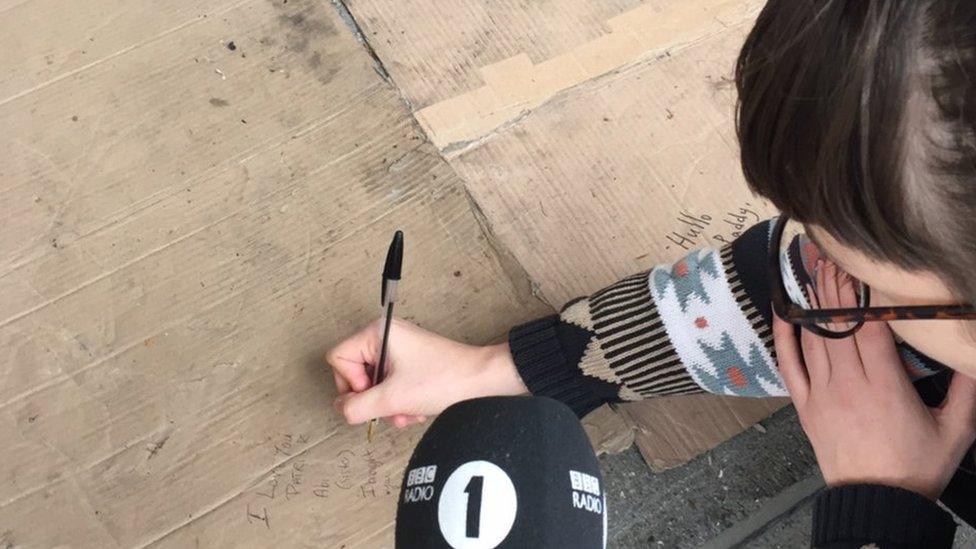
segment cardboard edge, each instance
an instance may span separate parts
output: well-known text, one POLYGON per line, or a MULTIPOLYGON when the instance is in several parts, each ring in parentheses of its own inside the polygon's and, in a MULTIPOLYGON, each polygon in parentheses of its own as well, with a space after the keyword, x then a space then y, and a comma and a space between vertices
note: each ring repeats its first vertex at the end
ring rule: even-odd
POLYGON ((664 11, 647 4, 634 8, 607 21, 609 33, 580 45, 568 52, 535 64, 523 53, 480 68, 484 86, 415 111, 416 118, 435 146, 443 152, 456 153, 467 148, 466 144, 476 143, 511 121, 538 107, 561 92, 603 75, 644 60, 661 52, 691 45, 731 26, 750 20, 762 4, 730 0, 708 0, 694 3, 673 3, 664 11))

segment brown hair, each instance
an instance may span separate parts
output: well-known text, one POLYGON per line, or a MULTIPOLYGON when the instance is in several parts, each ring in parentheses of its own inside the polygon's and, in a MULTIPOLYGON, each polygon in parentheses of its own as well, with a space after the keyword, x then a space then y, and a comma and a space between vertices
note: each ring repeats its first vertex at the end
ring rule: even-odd
POLYGON ((976 41, 976 0, 770 0, 762 11, 739 56, 735 74, 738 93, 737 127, 743 169, 750 186, 793 219, 822 227, 842 243, 908 270, 927 270, 939 275, 965 302, 976 302, 976 41))

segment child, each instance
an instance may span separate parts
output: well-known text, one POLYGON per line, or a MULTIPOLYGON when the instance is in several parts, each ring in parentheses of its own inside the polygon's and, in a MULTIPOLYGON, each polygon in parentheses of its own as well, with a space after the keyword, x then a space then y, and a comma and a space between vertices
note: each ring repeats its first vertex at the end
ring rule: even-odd
MULTIPOLYGON (((970 0, 769 0, 747 40, 735 67, 739 102, 737 122, 744 173, 751 188, 805 228, 807 237, 772 239, 774 220, 757 225, 726 247, 695 251, 672 265, 661 265, 567 304, 560 313, 512 329, 507 344, 476 348, 447 340, 399 321, 393 330, 389 378, 371 389, 363 363, 374 362, 379 333, 376 324, 339 345, 329 355, 340 394, 337 406, 351 423, 383 415, 403 427, 460 400, 485 395, 530 393, 557 398, 582 415, 604 403, 699 392, 758 397, 787 394, 774 360, 772 299, 780 297, 776 312, 822 333, 807 317, 824 290, 813 282, 835 265, 870 288, 871 307, 928 305, 929 319, 890 322, 906 367, 915 379, 937 375, 931 386, 944 388, 951 370, 976 378, 976 330, 970 305, 976 301, 976 3, 970 0)), ((956 512, 973 520, 974 499, 956 512)), ((851 310, 868 304, 845 303, 851 310)))

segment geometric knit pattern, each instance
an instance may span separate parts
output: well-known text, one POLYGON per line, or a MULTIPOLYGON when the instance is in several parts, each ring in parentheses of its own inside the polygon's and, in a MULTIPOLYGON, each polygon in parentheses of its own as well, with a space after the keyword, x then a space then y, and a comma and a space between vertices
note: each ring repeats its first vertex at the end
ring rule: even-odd
POLYGON ((650 281, 653 297, 664 323, 668 339, 693 379, 708 392, 727 395, 757 397, 784 396, 788 394, 776 368, 774 359, 766 343, 755 330, 747 312, 741 308, 742 300, 737 298, 726 275, 726 267, 722 262, 722 253, 715 249, 703 249, 689 254, 674 264, 655 267, 651 272, 650 281))
MULTIPOLYGON (((558 315, 541 319, 511 329, 509 345, 520 376, 534 395, 550 396, 567 403, 580 417, 604 402, 632 401, 655 396, 708 392, 717 394, 757 397, 788 395, 776 366, 769 306, 770 289, 767 260, 772 221, 765 221, 722 248, 695 250, 676 262, 630 276, 591 295, 569 302, 558 315)), ((781 258, 787 287, 797 291, 812 280, 809 275, 818 252, 809 241, 793 240, 788 256, 781 258)), ((898 349, 913 380, 935 374, 946 368, 899 341, 898 349)))
POLYGON ((619 399, 626 402, 654 396, 696 393, 703 391, 691 378, 669 343, 646 284, 646 272, 623 279, 585 299, 577 301, 566 307, 559 316, 563 321, 582 327, 593 334, 578 364, 583 374, 620 385, 619 399))
POLYGON ((739 274, 733 261, 732 255, 733 247, 729 244, 722 247, 720 254, 721 262, 724 266, 726 280, 739 308, 743 313, 748 322, 770 354, 774 353, 774 342, 772 328, 764 319, 752 299, 745 290, 739 274))

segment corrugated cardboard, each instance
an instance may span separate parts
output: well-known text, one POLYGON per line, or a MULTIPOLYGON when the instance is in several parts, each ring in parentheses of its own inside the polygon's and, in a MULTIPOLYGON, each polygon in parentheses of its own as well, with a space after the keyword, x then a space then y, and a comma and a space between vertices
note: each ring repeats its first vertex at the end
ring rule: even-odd
POLYGON ((325 350, 379 314, 379 275, 393 229, 404 229, 408 243, 398 313, 452 337, 482 343, 499 337, 510 325, 551 311, 533 296, 525 272, 495 251, 472 211, 461 182, 437 153, 331 6, 311 1, 168 2, 164 7, 142 1, 68 3, 32 0, 0 3, 0 36, 24 47, 0 54, 0 151, 0 399, 0 545, 7 547, 255 546, 390 547, 397 485, 418 430, 384 430, 367 446, 364 428, 348 428, 331 408, 335 387, 321 359, 325 350))
MULTIPOLYGON (((559 6, 517 2, 355 0, 349 7, 396 85, 386 82, 331 5, 313 0, 195 2, 0 0, 0 151, 0 464, 0 546, 256 546, 389 547, 398 477, 420 430, 384 430, 371 446, 329 408, 335 388, 320 356, 326 349, 379 314, 377 276, 393 229, 407 232, 407 254, 399 314, 450 337, 480 343, 500 338, 510 325, 551 312, 565 300, 703 244, 733 237, 739 224, 770 212, 747 195, 736 167, 731 127, 730 62, 759 0, 562 2, 559 6)), ((601 409, 584 420, 597 448, 618 451, 635 439, 653 467, 672 466, 732 435, 779 404, 694 397, 601 409)))
MULTIPOLYGON (((383 0, 354 0, 349 7, 431 139, 460 174, 498 240, 526 270, 541 297, 556 307, 576 296, 589 293, 624 276, 676 258, 693 248, 730 241, 746 227, 772 214, 772 209, 749 194, 739 170, 733 122, 732 66, 740 44, 761 4, 758 0, 653 1, 636 5, 625 3, 561 2, 557 10, 506 4, 504 9, 479 2, 395 2, 383 0), (464 22, 478 13, 498 23, 482 41, 464 22), (433 90, 457 90, 453 95, 433 90)), ((638 444, 652 469, 674 466, 726 439, 783 405, 783 400, 755 401, 702 396, 626 405, 614 434, 591 430, 604 449, 619 448, 632 423, 638 444)))

